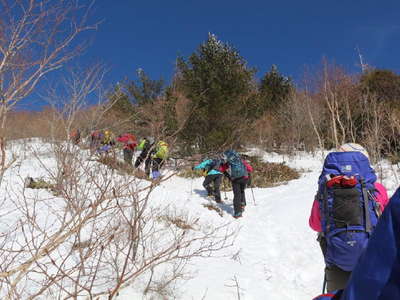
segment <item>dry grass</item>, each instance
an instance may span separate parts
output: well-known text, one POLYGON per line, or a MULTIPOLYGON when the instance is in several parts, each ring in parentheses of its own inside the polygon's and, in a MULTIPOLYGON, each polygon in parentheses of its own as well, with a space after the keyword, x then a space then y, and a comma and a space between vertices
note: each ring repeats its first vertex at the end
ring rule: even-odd
POLYGON ((208 203, 204 204, 202 204, 203 206, 204 207, 208 209, 208 210, 212 210, 217 212, 221 217, 223 217, 223 213, 222 209, 221 209, 218 207, 212 204, 208 203))
POLYGON ((279 163, 263 162, 259 157, 251 156, 246 157, 246 158, 254 169, 254 171, 251 175, 251 186, 254 187, 261 187, 259 188, 270 187, 285 184, 289 181, 300 178, 300 173, 296 170, 291 168, 283 163, 279 163))
POLYGON ((184 168, 184 169, 180 171, 177 175, 184 178, 198 178, 203 176, 202 172, 199 170, 193 170, 190 168, 184 168))
POLYGON ((188 222, 188 221, 178 216, 163 215, 158 217, 158 220, 164 222, 168 224, 172 224, 179 228, 183 230, 194 230, 194 228, 191 223, 190 225, 188 222))

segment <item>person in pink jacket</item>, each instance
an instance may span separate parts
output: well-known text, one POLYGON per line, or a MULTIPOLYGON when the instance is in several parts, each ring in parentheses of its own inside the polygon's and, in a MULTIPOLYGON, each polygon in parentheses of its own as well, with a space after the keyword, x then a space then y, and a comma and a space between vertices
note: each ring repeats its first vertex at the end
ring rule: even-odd
MULTIPOLYGON (((328 265, 327 263, 325 270, 325 278, 328 292, 339 289, 344 289, 351 274, 351 271, 344 270, 335 265, 328 265)), ((318 239, 322 251, 325 256, 329 244, 327 242, 323 232, 320 206, 317 193, 314 199, 309 220, 309 225, 314 231, 318 232, 318 239)), ((374 185, 375 191, 374 196, 376 204, 377 204, 375 209, 377 217, 379 217, 387 205, 389 201, 386 189, 382 184, 375 182, 374 185)), ((361 145, 349 143, 351 144, 345 144, 338 148, 336 152, 345 152, 352 151, 360 152, 368 158, 368 153, 361 145)), ((350 181, 355 179, 344 176, 336 176, 331 179, 332 184, 336 184, 336 180, 346 180, 350 181)))
MULTIPOLYGON (((309 225, 314 231, 318 232, 322 232, 321 222, 320 209, 318 199, 315 198, 312 206, 311 213, 309 219, 309 225)), ((377 182, 375 182, 376 194, 376 201, 379 205, 380 207, 380 211, 383 212, 384 208, 385 208, 389 201, 386 188, 381 184, 377 182)))

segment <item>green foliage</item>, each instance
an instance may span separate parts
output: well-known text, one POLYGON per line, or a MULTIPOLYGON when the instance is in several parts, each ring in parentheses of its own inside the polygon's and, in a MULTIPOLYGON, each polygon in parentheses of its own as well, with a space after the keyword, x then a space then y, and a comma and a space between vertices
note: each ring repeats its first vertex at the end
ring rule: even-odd
POLYGON ((133 117, 134 113, 134 108, 129 98, 129 95, 124 91, 122 86, 120 85, 122 84, 117 83, 115 87, 113 92, 108 96, 109 102, 113 104, 111 110, 111 112, 115 113, 120 116, 122 115, 123 116, 129 119, 133 117))
POLYGON ((164 88, 165 84, 163 79, 155 80, 150 79, 147 75, 142 69, 138 69, 137 74, 138 78, 137 82, 131 81, 127 84, 126 88, 128 92, 132 99, 132 102, 140 105, 154 102, 158 97, 162 96, 164 92, 164 88))
POLYGON ((368 92, 373 94, 377 96, 379 100, 398 104, 397 103, 400 99, 400 76, 389 70, 383 70, 377 69, 368 72, 362 75, 360 82, 364 92, 368 92))
POLYGON ((261 115, 266 110, 272 111, 276 111, 288 98, 291 92, 294 88, 291 79, 280 74, 276 66, 273 64, 271 70, 265 74, 261 80, 259 89, 260 97, 260 102, 259 109, 258 113, 261 115))
POLYGON ((217 148, 224 144, 230 144, 238 140, 240 126, 244 125, 248 116, 248 103, 253 87, 253 78, 255 71, 247 67, 246 63, 239 53, 230 46, 218 40, 215 36, 210 34, 206 42, 202 43, 197 51, 191 55, 187 61, 182 58, 178 58, 178 71, 182 87, 186 95, 191 101, 192 114, 181 136, 186 143, 199 147, 202 152, 217 148))

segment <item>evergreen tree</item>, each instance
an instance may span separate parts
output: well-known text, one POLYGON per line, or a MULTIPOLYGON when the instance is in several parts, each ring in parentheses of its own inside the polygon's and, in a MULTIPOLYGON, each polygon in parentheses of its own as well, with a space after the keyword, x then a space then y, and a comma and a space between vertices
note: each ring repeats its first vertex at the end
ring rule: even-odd
POLYGON ((254 89, 253 85, 254 69, 248 68, 245 61, 233 47, 218 40, 215 35, 209 34, 208 39, 200 45, 196 52, 191 55, 187 61, 182 58, 178 58, 178 74, 185 94, 191 101, 192 114, 182 135, 183 139, 189 144, 198 146, 203 151, 214 150, 225 144, 230 144, 238 141, 241 126, 245 124, 249 112, 248 108, 249 96, 254 89))
POLYGON ((364 73, 361 78, 360 82, 364 92, 372 93, 375 96, 381 101, 387 102, 395 106, 399 107, 400 95, 400 76, 389 70, 384 70, 376 69, 371 71, 364 73))
POLYGON ((291 79, 280 74, 276 65, 272 65, 271 70, 265 74, 261 81, 259 90, 260 94, 260 103, 258 113, 261 114, 267 110, 271 111, 275 111, 286 101, 290 94, 293 88, 293 85, 291 79))
POLYGON ((155 101, 159 97, 163 95, 164 91, 164 86, 165 84, 163 79, 155 80, 150 79, 147 75, 142 69, 137 69, 138 82, 133 81, 129 82, 126 87, 133 102, 139 105, 155 101))

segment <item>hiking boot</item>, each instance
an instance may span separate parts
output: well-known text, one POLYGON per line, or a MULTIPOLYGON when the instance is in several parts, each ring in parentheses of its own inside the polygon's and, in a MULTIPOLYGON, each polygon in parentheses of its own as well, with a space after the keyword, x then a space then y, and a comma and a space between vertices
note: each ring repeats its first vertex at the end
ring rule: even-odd
POLYGON ((238 212, 234 214, 233 217, 237 219, 238 218, 242 217, 242 212, 238 212))

